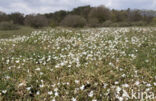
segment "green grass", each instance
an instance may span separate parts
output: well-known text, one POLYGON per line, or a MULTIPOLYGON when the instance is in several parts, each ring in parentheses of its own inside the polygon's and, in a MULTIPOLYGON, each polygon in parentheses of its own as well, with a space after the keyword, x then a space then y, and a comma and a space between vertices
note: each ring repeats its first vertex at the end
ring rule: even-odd
POLYGON ((0 39, 12 38, 18 36, 28 36, 32 33, 30 32, 37 30, 35 31, 40 30, 42 30, 46 28, 40 29, 35 29, 31 27, 24 26, 20 26, 20 28, 16 30, 7 30, 3 31, 5 30, 0 30, 0 39))
POLYGON ((13 38, 0 41, 0 100, 9 101, 9 100, 38 101, 51 101, 54 99, 57 101, 70 101, 75 98, 78 101, 90 101, 94 100, 101 101, 115 101, 120 96, 126 101, 126 98, 122 96, 125 90, 130 96, 133 90, 137 93, 139 89, 143 92, 152 93, 156 94, 156 45, 155 47, 156 39, 156 28, 135 28, 114 28, 82 29, 66 29, 62 28, 50 29, 34 32, 31 34, 26 33, 27 37, 17 39, 13 38))

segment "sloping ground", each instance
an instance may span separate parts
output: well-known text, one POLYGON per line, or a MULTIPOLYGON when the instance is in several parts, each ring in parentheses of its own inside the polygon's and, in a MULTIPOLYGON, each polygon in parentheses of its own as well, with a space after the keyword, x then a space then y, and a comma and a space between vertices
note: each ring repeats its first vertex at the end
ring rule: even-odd
POLYGON ((25 36, 12 39, 1 39, 0 42, 0 100, 7 100, 42 101, 108 101, 120 101, 142 99, 150 99, 154 100, 154 96, 156 96, 156 28, 99 28, 97 29, 84 29, 80 30, 72 29, 54 29, 43 31, 35 31, 28 37, 25 36))
MULTIPOLYGON (((28 36, 32 33, 31 32, 35 30, 36 29, 34 29, 30 27, 26 27, 20 26, 20 28, 16 30, 0 30, 0 41, 2 39, 13 38, 17 36, 24 36, 22 35, 28 36)), ((40 28, 40 30, 41 30, 41 29, 40 28)))

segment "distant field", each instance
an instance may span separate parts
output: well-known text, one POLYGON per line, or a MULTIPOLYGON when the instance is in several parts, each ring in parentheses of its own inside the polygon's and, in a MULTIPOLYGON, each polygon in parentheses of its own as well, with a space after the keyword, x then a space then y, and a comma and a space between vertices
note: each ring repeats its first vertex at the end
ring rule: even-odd
POLYGON ((0 39, 11 38, 18 36, 29 36, 30 35, 32 31, 39 30, 44 30, 44 28, 40 29, 35 29, 31 27, 21 26, 20 29, 16 30, 0 30, 0 39))
POLYGON ((34 29, 24 27, 23 29, 12 31, 0 31, 0 101, 70 101, 124 101, 129 100, 134 101, 143 99, 154 100, 154 96, 156 96, 156 28, 141 28, 137 27, 129 28, 111 28, 79 29, 66 29, 62 28, 50 29, 45 29, 41 31, 34 31, 34 29), (131 94, 135 92, 135 97, 131 94))

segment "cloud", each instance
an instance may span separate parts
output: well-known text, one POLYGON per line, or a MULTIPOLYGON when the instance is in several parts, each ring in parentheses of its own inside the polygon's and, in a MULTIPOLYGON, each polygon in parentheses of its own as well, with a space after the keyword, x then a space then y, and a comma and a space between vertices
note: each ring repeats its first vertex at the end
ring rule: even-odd
POLYGON ((52 12, 60 10, 70 10, 76 7, 86 5, 96 6, 100 5, 104 5, 110 8, 121 9, 125 9, 129 8, 136 9, 151 9, 156 10, 156 0, 2 0, 0 4, 0 11, 3 11, 8 13, 15 12, 21 12, 26 14, 33 13, 45 13, 52 12))
POLYGON ((156 1, 154 0, 112 0, 113 2, 112 7, 114 7, 118 9, 124 9, 128 8, 137 9, 156 9, 156 5, 152 7, 151 5, 156 1))
POLYGON ((22 12, 27 13, 31 12, 32 9, 25 3, 21 2, 19 2, 15 3, 10 4, 10 6, 8 7, 13 8, 15 9, 12 9, 13 11, 18 12, 22 12))

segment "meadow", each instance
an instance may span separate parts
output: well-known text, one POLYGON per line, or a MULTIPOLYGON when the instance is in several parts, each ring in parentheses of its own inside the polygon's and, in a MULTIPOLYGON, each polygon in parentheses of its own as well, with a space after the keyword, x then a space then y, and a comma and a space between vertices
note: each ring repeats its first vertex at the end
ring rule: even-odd
POLYGON ((156 96, 156 27, 125 27, 123 28, 84 28, 80 29, 64 28, 50 28, 36 31, 32 29, 32 33, 27 30, 23 31, 23 32, 31 34, 16 34, 17 32, 15 30, 14 34, 9 34, 5 35, 6 32, 0 33, 1 38, 0 39, 0 101, 129 101, 134 101, 142 99, 138 92, 146 92, 143 97, 143 99, 154 100, 153 95, 156 96), (136 94, 135 98, 130 97, 132 92, 135 92, 136 94), (151 97, 147 97, 146 94, 151 95, 151 97))

